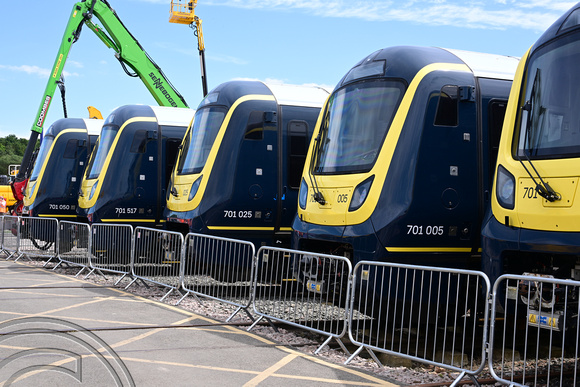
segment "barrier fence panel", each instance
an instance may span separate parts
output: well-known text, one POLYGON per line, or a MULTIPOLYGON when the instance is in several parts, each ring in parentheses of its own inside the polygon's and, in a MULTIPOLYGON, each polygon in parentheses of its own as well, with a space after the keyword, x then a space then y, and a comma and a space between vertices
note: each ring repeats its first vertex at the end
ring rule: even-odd
POLYGON ((248 316, 252 318, 248 311, 251 304, 252 286, 252 271, 255 252, 254 245, 249 242, 206 235, 190 233, 185 238, 182 266, 182 289, 187 292, 184 297, 188 294, 192 294, 224 302, 238 308, 226 321, 230 321, 242 309, 248 316))
POLYGON ((327 340, 317 349, 316 354, 332 339, 336 339, 344 351, 348 353, 341 340, 347 331, 349 280, 352 270, 351 262, 343 257, 270 247, 260 247, 256 258, 253 305, 254 312, 262 318, 282 322, 327 336, 327 340))
POLYGON ((488 301, 490 287, 488 278, 483 273, 471 271, 397 264, 362 261, 355 266, 353 278, 353 291, 349 330, 350 338, 359 348, 347 363, 364 348, 372 355, 374 350, 420 362, 446 368, 460 373, 458 381, 466 376, 475 381, 475 376, 485 367, 487 331, 488 301))
POLYGON ((90 234, 90 226, 85 223, 80 223, 68 221, 59 221, 58 244, 58 256, 59 262, 54 269, 64 263, 70 266, 77 266, 82 268, 76 275, 77 276, 90 266, 89 240, 90 234))
POLYGON ((580 371, 578 362, 579 352, 579 320, 580 310, 579 297, 580 281, 560 280, 547 276, 527 274, 522 276, 512 275, 503 275, 494 283, 493 292, 490 333, 490 348, 489 367, 495 379, 502 383, 513 385, 571 386, 580 384, 580 371))
POLYGON ((5 215, 2 218, 2 252, 6 253, 7 255, 6 259, 9 259, 13 257, 18 254, 18 239, 19 221, 19 217, 15 216, 5 215))
POLYGON ((134 233, 134 247, 132 261, 132 273, 134 280, 127 287, 127 288, 138 279, 140 279, 167 287, 169 290, 162 298, 162 300, 173 291, 180 287, 180 267, 184 237, 181 233, 166 231, 141 227, 136 227, 134 233))
POLYGON ((54 218, 26 217, 20 217, 19 247, 18 248, 19 253, 23 254, 30 258, 40 258, 44 259, 48 258, 45 265, 57 257, 58 235, 58 220, 54 218))
POLYGON ((112 224, 96 223, 91 225, 90 235, 89 244, 91 273, 94 271, 118 273, 124 275, 121 279, 131 272, 131 258, 133 243, 133 226, 125 224, 112 224))

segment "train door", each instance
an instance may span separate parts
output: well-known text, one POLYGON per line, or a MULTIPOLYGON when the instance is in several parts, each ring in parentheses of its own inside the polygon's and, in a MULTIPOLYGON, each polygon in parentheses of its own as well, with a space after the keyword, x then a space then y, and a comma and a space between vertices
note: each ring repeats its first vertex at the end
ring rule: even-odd
POLYGON ((252 225, 244 230, 251 234, 253 230, 263 234, 263 228, 274 230, 277 213, 277 202, 278 194, 277 190, 278 172, 277 163, 278 147, 278 115, 276 111, 253 110, 249 113, 244 135, 237 163, 237 172, 235 178, 235 198, 236 208, 228 209, 226 217, 230 218, 232 224, 242 225, 252 225), (259 226, 261 230, 253 229, 259 226))
MULTIPOLYGON (((128 158, 133 163, 129 168, 129 176, 132 181, 129 185, 129 189, 133 188, 133 193, 138 210, 139 216, 143 216, 150 221, 158 222, 155 197, 159 192, 152 186, 159 184, 158 170, 156 166, 159 152, 158 151, 159 131, 157 125, 153 123, 142 122, 138 122, 133 124, 129 124, 125 130, 132 129, 130 125, 139 125, 134 129, 128 158)), ((120 163, 123 163, 123 159, 127 160, 127 155, 119 155, 117 159, 120 163)))
POLYGON ((422 219, 424 224, 408 224, 409 232, 422 234, 427 247, 444 249, 450 246, 461 246, 467 253, 474 247, 473 240, 478 232, 478 212, 477 125, 476 95, 472 77, 463 77, 459 79, 447 80, 453 82, 443 84, 438 91, 432 93, 427 104, 423 134, 420 146, 414 197, 413 213, 410 218, 422 219), (431 219, 425 220, 423 215, 429 213, 434 215, 431 219))

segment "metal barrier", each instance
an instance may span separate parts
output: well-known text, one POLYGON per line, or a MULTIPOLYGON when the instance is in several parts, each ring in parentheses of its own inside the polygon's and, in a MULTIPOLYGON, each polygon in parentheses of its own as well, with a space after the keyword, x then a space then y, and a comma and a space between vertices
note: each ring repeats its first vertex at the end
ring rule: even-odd
POLYGON ((351 313, 349 317, 349 334, 351 341, 360 347, 345 363, 349 362, 365 348, 377 362, 373 350, 460 372, 457 382, 466 376, 475 381, 475 376, 485 367, 487 331, 488 299, 490 284, 487 276, 480 272, 432 267, 362 261, 355 266, 353 278, 353 295, 351 299, 351 313), (478 322, 479 317, 483 317, 483 323, 478 322))
POLYGON ((183 243, 184 239, 182 234, 175 232, 165 231, 141 227, 136 227, 134 233, 134 246, 131 264, 133 280, 126 287, 126 289, 139 279, 164 286, 170 290, 160 299, 163 300, 173 291, 178 289, 181 284, 180 279, 180 268, 183 243))
POLYGON ((200 296, 224 302, 238 308, 226 321, 230 321, 236 314, 242 310, 253 320, 247 309, 251 306, 253 262, 254 260, 255 248, 252 243, 239 240, 222 238, 214 236, 190 233, 185 238, 181 271, 182 277, 182 289, 187 293, 179 300, 178 304, 189 294, 200 296))
POLYGON ((45 266, 50 262, 57 257, 58 235, 58 220, 55 218, 49 218, 29 217, 20 217, 19 228, 18 252, 29 258, 39 258, 46 259, 45 266))
POLYGON ((90 266, 90 257, 89 246, 90 228, 89 224, 66 221, 60 221, 58 229, 58 257, 59 261, 52 270, 54 270, 64 263, 69 266, 76 266, 81 267, 80 271, 74 276, 76 277, 90 266))
POLYGON ((109 272, 122 274, 122 277, 116 282, 118 283, 127 275, 131 272, 131 259, 133 244, 133 226, 125 224, 112 224, 96 223, 91 225, 90 234, 91 234, 89 246, 91 271, 87 276, 91 274, 95 271, 102 272, 109 272))
POLYGON ((503 275, 494 284, 493 291, 490 333, 490 346, 489 367, 495 379, 502 383, 521 386, 526 385, 577 385, 580 375, 578 367, 580 326, 579 322, 580 308, 579 299, 580 281, 560 280, 545 276, 528 274, 523 276, 503 275), (504 311, 502 320, 498 317, 500 310, 504 311))
POLYGON ((2 252, 7 254, 6 259, 9 259, 17 255, 17 259, 19 258, 18 251, 18 245, 19 237, 18 239, 19 227, 19 217, 15 216, 5 215, 2 218, 2 252))
POLYGON ((349 289, 349 280, 352 270, 351 262, 343 257, 270 247, 261 247, 258 252, 255 267, 253 306, 254 312, 260 317, 248 330, 252 329, 262 318, 282 322, 327 336, 327 340, 314 352, 317 353, 334 338, 345 352, 349 353, 341 340, 346 333, 348 316, 347 310, 349 289))
POLYGON ((513 385, 573 385, 580 377, 578 359, 580 355, 580 281, 561 280, 539 275, 503 275, 495 282, 491 297, 489 279, 481 272, 444 268, 364 261, 357 264, 353 270, 350 261, 343 257, 263 246, 256 255, 254 245, 249 242, 191 233, 184 237, 178 233, 138 227, 134 231, 131 225, 75 223, 48 218, 20 217, 5 215, 1 217, 1 248, 9 257, 58 257, 60 263, 92 269, 90 273, 103 271, 123 274, 117 283, 129 274, 136 280, 155 283, 170 288, 162 299, 180 287, 185 293, 178 304, 189 294, 224 302, 237 308, 227 321, 243 310, 254 322, 248 330, 252 329, 263 319, 280 322, 328 336, 315 354, 333 339, 348 353, 342 341, 347 332, 350 339, 359 348, 347 360, 346 365, 364 349, 380 364, 376 351, 460 372, 454 384, 467 377, 477 384, 476 378, 487 364, 496 382, 513 385), (250 305, 259 318, 255 319, 249 311, 250 305))

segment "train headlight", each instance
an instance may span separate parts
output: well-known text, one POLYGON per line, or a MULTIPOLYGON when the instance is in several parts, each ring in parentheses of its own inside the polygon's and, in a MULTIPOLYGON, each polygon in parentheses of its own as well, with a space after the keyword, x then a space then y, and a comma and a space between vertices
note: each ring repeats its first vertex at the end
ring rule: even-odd
POLYGON ((308 186, 304 179, 302 179, 299 191, 299 205, 301 209, 305 210, 306 208, 308 193, 308 186))
POLYGON ((94 185, 92 187, 89 195, 89 199, 87 200, 92 200, 92 198, 95 192, 96 192, 97 184, 98 186, 98 181, 96 181, 94 185))
POLYGON ((515 197, 515 180, 514 176, 501 165, 499 165, 498 169, 496 185, 496 196, 499 204, 503 207, 507 209, 514 209, 515 197))
POLYGON ((371 186, 374 179, 374 175, 373 175, 358 185, 354 191, 349 207, 349 211, 354 211, 360 208, 363 204, 368 196, 369 191, 371 186))
POLYGON ((190 189, 190 192, 188 197, 188 201, 191 201, 195 196, 199 188, 203 175, 200 175, 193 183, 190 189))

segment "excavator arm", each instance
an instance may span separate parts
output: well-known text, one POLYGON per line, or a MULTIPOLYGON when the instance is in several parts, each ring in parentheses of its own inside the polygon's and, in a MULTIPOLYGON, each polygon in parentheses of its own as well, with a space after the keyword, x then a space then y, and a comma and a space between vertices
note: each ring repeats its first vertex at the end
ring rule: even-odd
POLYGON ((20 201, 23 197, 22 192, 26 185, 28 175, 32 166, 32 157, 39 134, 43 131, 44 122, 63 71, 64 66, 72 45, 79 39, 83 25, 91 29, 107 47, 113 49, 118 60, 127 74, 140 78, 160 106, 187 107, 185 100, 171 84, 160 69, 124 25, 106 0, 83 0, 74 4, 38 110, 31 131, 31 136, 24 154, 22 163, 13 186, 14 196, 20 201), (103 24, 102 28, 93 22, 94 16, 103 24))

